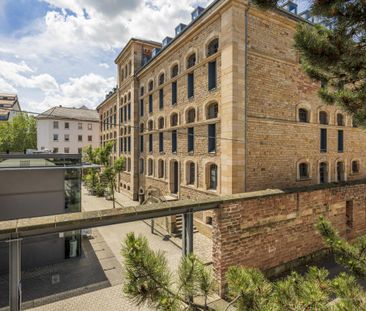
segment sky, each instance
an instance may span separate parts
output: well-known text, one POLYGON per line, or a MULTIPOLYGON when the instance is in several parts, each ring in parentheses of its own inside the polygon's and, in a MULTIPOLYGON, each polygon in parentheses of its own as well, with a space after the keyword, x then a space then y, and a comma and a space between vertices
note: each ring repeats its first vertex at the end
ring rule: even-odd
POLYGON ((182 22, 187 24, 190 20, 190 13, 198 5, 205 7, 213 0, 45 0, 0 0, 0 92, 16 92, 23 110, 41 112, 55 105, 74 107, 86 106, 94 109, 116 84, 116 67, 113 61, 130 37, 135 37, 160 41, 166 36, 174 36, 174 27, 182 22))

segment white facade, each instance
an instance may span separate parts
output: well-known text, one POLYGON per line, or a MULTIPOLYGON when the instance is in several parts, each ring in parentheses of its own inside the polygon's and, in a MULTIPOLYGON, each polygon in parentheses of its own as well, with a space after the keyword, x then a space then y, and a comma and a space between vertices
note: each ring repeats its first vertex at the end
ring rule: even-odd
POLYGON ((48 150, 55 153, 81 153, 82 148, 90 145, 94 148, 98 147, 100 142, 99 129, 99 122, 77 120, 59 119, 37 119, 37 150, 48 150))

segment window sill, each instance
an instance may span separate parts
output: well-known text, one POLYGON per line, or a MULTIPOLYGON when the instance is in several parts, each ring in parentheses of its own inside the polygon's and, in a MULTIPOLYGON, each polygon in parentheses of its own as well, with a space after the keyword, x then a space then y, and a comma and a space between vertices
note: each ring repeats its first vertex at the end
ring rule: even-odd
POLYGON ((306 177, 304 178, 299 178, 295 181, 299 182, 312 180, 312 178, 310 177, 306 177))
POLYGON ((215 87, 207 90, 210 92, 213 92, 217 90, 217 86, 215 87))
POLYGON ((327 150, 320 150, 321 153, 327 153, 327 150))

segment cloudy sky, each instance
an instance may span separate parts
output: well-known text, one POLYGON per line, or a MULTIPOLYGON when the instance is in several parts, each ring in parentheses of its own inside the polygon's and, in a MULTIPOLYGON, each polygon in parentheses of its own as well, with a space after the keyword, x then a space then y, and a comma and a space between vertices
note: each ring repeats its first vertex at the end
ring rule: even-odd
POLYGON ((130 37, 141 37, 159 41, 167 35, 173 36, 175 26, 181 22, 189 22, 191 10, 198 5, 206 7, 212 0, 45 0, 0 0, 0 92, 13 92, 18 94, 23 110, 27 110, 40 112, 54 105, 77 106, 85 105, 93 109, 103 99, 105 94, 116 84, 116 70, 113 60, 130 37))

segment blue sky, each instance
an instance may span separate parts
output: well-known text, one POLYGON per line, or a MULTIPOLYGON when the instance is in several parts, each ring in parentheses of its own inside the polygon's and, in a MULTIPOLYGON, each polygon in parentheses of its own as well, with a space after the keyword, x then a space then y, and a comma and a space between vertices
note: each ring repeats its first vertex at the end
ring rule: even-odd
POLYGON ((114 63, 115 57, 130 37, 141 37, 159 41, 167 35, 173 35, 175 25, 189 21, 191 11, 198 5, 207 6, 212 0, 48 0, 0 0, 0 92, 14 92, 18 94, 23 110, 42 111, 56 105, 73 106, 77 107, 83 105, 93 108, 103 100, 104 96, 116 83, 116 69, 114 63))

